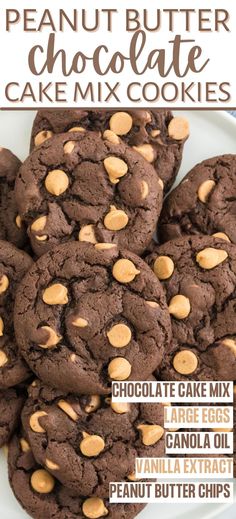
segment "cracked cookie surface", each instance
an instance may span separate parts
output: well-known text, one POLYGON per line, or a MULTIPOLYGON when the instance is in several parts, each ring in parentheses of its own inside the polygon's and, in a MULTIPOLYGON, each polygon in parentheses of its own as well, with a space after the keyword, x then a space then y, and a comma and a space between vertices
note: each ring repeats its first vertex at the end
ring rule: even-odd
POLYGON ((13 245, 4 241, 0 241, 0 389, 5 389, 9 387, 14 386, 22 382, 28 378, 30 374, 29 368, 28 368, 20 354, 16 342, 13 321, 14 303, 16 292, 20 282, 33 263, 32 259, 24 252, 18 249, 13 245))
POLYGON ((189 130, 187 122, 180 118, 174 118, 170 110, 146 110, 142 109, 128 110, 124 112, 113 110, 94 110, 74 109, 72 110, 40 110, 37 114, 33 126, 31 140, 31 150, 55 134, 70 130, 74 128, 84 129, 103 133, 109 131, 111 131, 130 146, 134 146, 154 167, 164 184, 164 190, 168 191, 174 182, 181 163, 184 143, 188 136, 189 130))
POLYGON ((134 481, 135 457, 160 457, 165 455, 164 428, 164 404, 125 404, 112 402, 110 397, 99 397, 99 395, 83 396, 62 393, 47 386, 43 386, 38 380, 29 388, 29 396, 22 413, 22 423, 35 458, 39 463, 64 485, 74 491, 79 495, 94 495, 106 498, 109 494, 109 483, 116 481, 134 481))
POLYGON ((0 448, 5 444, 7 444, 18 423, 25 398, 26 396, 21 388, 15 387, 17 388, 9 388, 5 390, 0 390, 0 448))
POLYGON ((15 191, 19 212, 26 224, 32 247, 39 257, 55 245, 69 240, 84 241, 93 243, 100 242, 115 243, 140 255, 152 238, 162 205, 162 188, 154 168, 139 154, 121 141, 115 144, 109 140, 100 138, 95 132, 81 132, 77 131, 57 135, 47 140, 33 152, 21 167, 17 178, 15 191))
POLYGON ((169 194, 164 203, 158 227, 159 236, 162 243, 185 235, 195 235, 204 234, 213 235, 217 233, 216 235, 236 244, 236 228, 235 224, 236 204, 236 155, 222 155, 204 161, 197 165, 188 173, 177 187, 169 194))
POLYGON ((24 432, 19 432, 19 434, 14 436, 9 445, 8 461, 9 479, 11 486, 16 498, 29 515, 34 519, 70 519, 101 518, 106 516, 109 519, 132 519, 146 506, 142 504, 110 504, 108 498, 104 499, 95 496, 88 498, 82 497, 78 497, 73 491, 66 488, 57 481, 51 474, 36 463, 24 432))
POLYGON ((75 242, 71 242, 54 248, 38 260, 25 277, 18 292, 15 307, 15 327, 18 344, 22 354, 31 368, 44 382, 66 391, 92 394, 97 393, 109 393, 112 380, 145 380, 158 367, 171 335, 170 319, 163 290, 160 283, 145 262, 130 252, 120 251, 115 245, 99 244, 95 245, 75 242))
POLYGON ((178 238, 157 248, 145 259, 161 281, 167 297, 167 302, 172 320, 172 328, 173 338, 163 360, 160 371, 161 377, 165 380, 236 380, 236 326, 235 315, 236 293, 236 246, 224 240, 205 236, 178 238))
POLYGON ((26 241, 26 231, 18 213, 15 197, 14 188, 16 176, 21 164, 20 160, 9 150, 4 148, 0 148, 0 240, 7 240, 20 248, 24 246, 26 241))

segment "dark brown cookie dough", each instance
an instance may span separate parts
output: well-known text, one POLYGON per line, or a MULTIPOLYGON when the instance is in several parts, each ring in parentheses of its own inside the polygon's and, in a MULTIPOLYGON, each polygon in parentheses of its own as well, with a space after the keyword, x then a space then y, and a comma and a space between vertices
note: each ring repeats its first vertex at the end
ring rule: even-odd
POLYGON ((81 128, 102 133, 109 130, 126 142, 130 146, 135 147, 149 162, 153 164, 165 187, 165 192, 169 190, 175 179, 181 163, 184 143, 189 134, 189 129, 188 122, 181 117, 173 118, 171 111, 167 110, 158 109, 150 111, 142 109, 128 110, 124 112, 113 110, 96 110, 70 109, 68 110, 40 110, 37 114, 33 126, 31 140, 31 150, 55 134, 60 133, 76 128, 81 128))
POLYGON ((13 315, 15 295, 20 282, 33 263, 30 257, 24 252, 18 249, 13 245, 4 241, 0 241, 0 389, 4 389, 16 385, 25 380, 29 377, 30 372, 20 354, 16 343, 13 322, 13 315))
POLYGON ((146 506, 142 504, 109 504, 108 498, 104 499, 97 497, 79 497, 71 490, 65 488, 47 471, 38 465, 35 460, 24 433, 14 436, 9 445, 8 463, 9 471, 9 480, 15 496, 27 513, 34 519, 90 519, 106 517, 109 519, 133 519, 146 506))
POLYGON ((44 385, 36 380, 29 390, 30 395, 22 412, 22 423, 35 458, 38 462, 64 485, 74 491, 79 495, 95 495, 106 498, 109 494, 109 483, 114 482, 134 480, 135 474, 135 457, 160 457, 165 455, 164 426, 164 406, 160 404, 132 404, 112 402, 110 397, 102 397, 98 395, 80 396, 65 394, 44 385))
POLYGON ((150 241, 162 206, 162 189, 154 169, 143 157, 120 141, 117 145, 101 138, 94 132, 74 132, 58 135, 46 141, 30 155, 21 168, 16 183, 16 197, 20 214, 28 227, 28 232, 34 252, 39 256, 55 245, 72 239, 94 243, 99 242, 108 242, 115 243, 140 255, 150 241))
POLYGON ((21 164, 20 160, 10 151, 7 149, 0 147, 0 240, 7 240, 19 247, 23 247, 26 241, 26 231, 19 215, 16 204, 14 190, 16 176, 21 164))
POLYGON ((226 241, 206 236, 178 238, 157 248, 145 259, 162 282, 167 298, 167 302, 172 319, 172 328, 173 338, 170 346, 166 351, 161 368, 161 378, 165 380, 183 380, 187 379, 198 380, 236 380, 236 322, 235 318, 236 292, 236 246, 226 241))
POLYGON ((55 248, 39 259, 25 277, 18 292, 15 307, 15 330, 18 343, 22 354, 32 369, 44 382, 66 391, 92 394, 97 393, 103 394, 109 393, 112 380, 145 380, 160 365, 165 347, 169 342, 171 331, 169 314, 161 285, 149 267, 140 258, 129 252, 120 251, 116 246, 96 245, 75 242, 71 242, 55 248))
POLYGON ((186 176, 182 181, 170 194, 165 200, 158 227, 159 236, 162 243, 172 239, 178 238, 184 235, 195 235, 204 234, 213 235, 217 233, 218 236, 230 241, 236 244, 236 155, 223 155, 206 160, 194 167, 186 176))
POLYGON ((7 444, 16 427, 17 427, 23 405, 26 395, 21 387, 14 388, 10 388, 5 390, 0 390, 0 448, 5 444, 7 444))

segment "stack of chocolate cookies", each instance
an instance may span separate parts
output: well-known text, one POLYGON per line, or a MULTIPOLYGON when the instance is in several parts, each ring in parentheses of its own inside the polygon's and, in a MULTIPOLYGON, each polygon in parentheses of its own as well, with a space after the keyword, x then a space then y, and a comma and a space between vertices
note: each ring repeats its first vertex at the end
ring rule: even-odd
POLYGON ((236 253, 235 236, 236 162, 234 156, 218 157, 197 166, 163 202, 163 198, 175 181, 181 162, 184 144, 189 134, 188 122, 166 110, 89 111, 81 110, 42 110, 37 115, 33 125, 29 158, 22 164, 7 150, 0 150, 1 239, 0 246, 0 411, 0 442, 8 444, 9 478, 14 494, 28 513, 35 519, 115 518, 130 519, 138 514, 143 504, 109 504, 109 483, 113 481, 135 481, 135 457, 165 456, 164 410, 162 404, 115 404, 111 399, 111 381, 160 379, 165 380, 236 380, 235 306, 236 302, 236 253), (168 242, 158 246, 152 239, 156 228, 160 241, 168 242))

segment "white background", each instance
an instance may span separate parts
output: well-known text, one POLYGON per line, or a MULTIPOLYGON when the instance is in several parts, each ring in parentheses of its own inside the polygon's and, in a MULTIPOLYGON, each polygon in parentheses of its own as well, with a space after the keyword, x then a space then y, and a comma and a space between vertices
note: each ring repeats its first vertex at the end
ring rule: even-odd
MULTIPOLYGON (((147 46, 143 56, 147 56, 148 52, 155 48, 168 48, 168 42, 178 32, 182 37, 196 39, 196 44, 202 45, 204 62, 209 56, 210 62, 201 74, 189 73, 185 79, 186 84, 201 81, 203 86, 205 81, 215 81, 219 83, 225 81, 231 82, 232 100, 228 103, 201 103, 202 107, 221 107, 225 109, 236 107, 236 78, 234 62, 234 53, 236 45, 236 6, 233 0, 195 0, 191 2, 187 0, 130 0, 126 2, 119 2, 115 0, 102 0, 98 3, 72 0, 58 0, 54 2, 32 0, 28 3, 24 0, 1 0, 0 17, 0 68, 1 72, 0 93, 0 106, 17 108, 41 106, 39 102, 34 103, 29 97, 23 102, 10 103, 6 101, 4 92, 6 84, 12 81, 18 81, 22 86, 14 91, 19 95, 26 81, 31 81, 37 98, 38 83, 41 79, 43 83, 61 81, 68 81, 67 96, 67 102, 58 105, 73 106, 73 83, 78 80, 84 87, 91 80, 96 91, 98 81, 108 81, 112 84, 120 80, 119 96, 120 102, 115 101, 113 97, 110 101, 110 106, 130 106, 131 104, 126 95, 127 85, 130 81, 155 82, 160 85, 164 82, 169 81, 179 82, 172 71, 166 79, 159 77, 157 71, 147 71, 144 76, 135 76, 128 63, 121 75, 110 73, 105 77, 96 76, 92 65, 86 68, 86 72, 80 75, 74 73, 68 78, 63 77, 57 65, 52 74, 43 73, 43 77, 33 77, 28 68, 28 52, 33 45, 46 43, 50 29, 39 32, 32 32, 24 33, 22 19, 12 28, 11 32, 5 33, 5 8, 12 9, 36 8, 38 12, 35 16, 38 23, 40 19, 40 13, 49 6, 56 22, 59 7, 70 13, 73 8, 77 8, 80 22, 80 10, 85 7, 90 16, 96 7, 103 8, 114 8, 119 9, 119 14, 115 16, 112 33, 107 31, 103 24, 105 17, 101 17, 101 25, 98 31, 88 33, 81 29, 77 34, 68 29, 66 33, 58 32, 56 36, 56 47, 66 49, 68 58, 80 50, 91 56, 96 46, 102 44, 108 45, 110 56, 118 50, 127 55, 131 33, 125 33, 124 12, 126 8, 149 9, 150 20, 155 20, 156 8, 199 8, 206 9, 223 8, 229 10, 231 18, 229 24, 233 30, 229 32, 196 32, 193 25, 191 32, 184 32, 183 17, 179 17, 175 33, 169 33, 165 21, 160 32, 147 32, 147 46)), ((179 100, 175 102, 176 107, 192 107, 197 105, 189 101, 185 105, 179 100)), ((84 106, 91 106, 89 98, 78 103, 84 106)), ((44 106, 57 106, 56 103, 44 100, 44 106)), ((99 103, 95 95, 94 106, 105 105, 105 102, 99 103)), ((143 100, 138 106, 146 106, 151 104, 143 100)), ((171 50, 167 51, 167 59, 171 59, 171 50)), ((157 106, 166 106, 171 104, 162 102, 157 106)), ((104 88, 104 98, 109 91, 104 88)), ((53 88, 49 92, 53 99, 53 88)))

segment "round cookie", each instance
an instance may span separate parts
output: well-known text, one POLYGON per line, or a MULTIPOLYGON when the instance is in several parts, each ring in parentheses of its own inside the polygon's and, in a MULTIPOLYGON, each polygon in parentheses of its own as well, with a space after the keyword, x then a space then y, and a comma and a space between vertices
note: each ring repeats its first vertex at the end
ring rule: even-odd
POLYGON ((236 246, 224 240, 205 236, 179 238, 156 248, 146 259, 165 289, 169 310, 172 320, 172 328, 173 338, 169 348, 167 347, 160 373, 163 380, 236 380, 236 329, 235 310, 236 298, 235 294, 236 282, 236 246))
POLYGON ((72 239, 94 243, 99 242, 108 242, 115 243, 140 255, 150 241, 162 206, 162 190, 153 166, 137 153, 122 142, 115 143, 102 139, 94 132, 68 132, 47 140, 29 156, 21 168, 16 183, 16 197, 20 214, 27 225, 32 246, 38 257, 55 245, 72 239))
POLYGON ((178 238, 184 235, 197 235, 202 234, 215 235, 220 238, 236 243, 236 228, 235 224, 236 204, 236 155, 223 155, 206 160, 194 167, 185 177, 182 181, 169 195, 165 200, 158 227, 160 241, 163 242, 178 238))
POLYGON ((21 165, 20 161, 10 150, 0 147, 0 240, 7 240, 19 247, 23 247, 26 241, 26 231, 17 210, 14 191, 15 179, 18 171, 21 165))
POLYGON ((80 396, 65 394, 42 385, 39 381, 35 381, 29 392, 29 396, 22 413, 22 424, 35 458, 38 462, 64 485, 74 491, 79 495, 95 495, 106 498, 109 494, 109 483, 126 480, 134 481, 135 473, 135 458, 140 457, 160 457, 165 455, 164 426, 164 404, 125 404, 112 402, 110 397, 102 397, 98 395, 80 396))
POLYGON ((110 504, 108 498, 104 499, 97 497, 79 497, 74 494, 73 491, 65 488, 47 471, 38 465, 35 460, 26 438, 23 433, 16 434, 11 441, 9 447, 8 459, 9 475, 9 481, 16 498, 29 515, 34 519, 92 519, 106 517, 109 519, 133 519, 143 509, 145 505, 136 503, 128 504, 110 504))
POLYGON ((188 137, 189 133, 189 129, 188 122, 181 117, 173 117, 171 111, 162 109, 150 110, 138 109, 122 111, 112 110, 87 110, 81 109, 59 110, 46 110, 38 111, 33 126, 31 140, 31 150, 55 134, 64 132, 75 128, 96 131, 102 134, 106 131, 113 132, 110 136, 116 141, 117 137, 123 140, 130 146, 134 147, 147 160, 154 165, 155 169, 162 180, 165 188, 165 192, 169 190, 175 179, 181 163, 184 143, 188 137))
POLYGON ((145 262, 130 252, 122 252, 115 246, 104 244, 95 245, 75 242, 71 242, 54 248, 37 261, 25 277, 17 294, 15 308, 15 328, 17 340, 22 354, 31 368, 45 383, 69 392, 92 394, 97 393, 104 394, 109 393, 112 380, 143 380, 149 377, 161 362, 164 350, 169 341, 171 332, 169 313, 161 285, 145 262))
POLYGON ((18 422, 22 408, 25 399, 25 395, 22 388, 16 387, 0 391, 0 448, 5 444, 7 444, 10 438, 18 424, 18 422))
POLYGON ((13 245, 4 241, 0 241, 0 389, 5 389, 14 386, 27 379, 30 374, 29 368, 25 363, 20 354, 16 343, 13 325, 13 315, 15 295, 20 282, 33 263, 31 258, 24 252, 18 249, 13 245))

